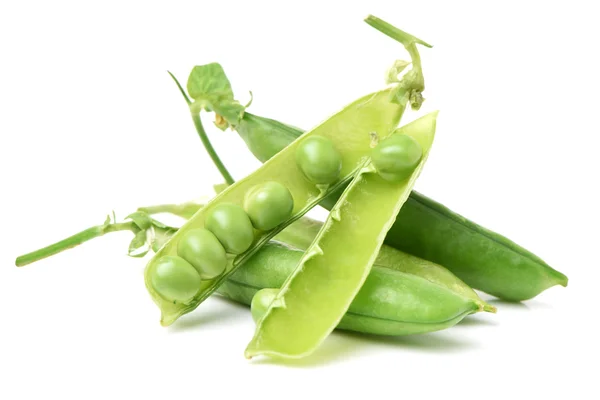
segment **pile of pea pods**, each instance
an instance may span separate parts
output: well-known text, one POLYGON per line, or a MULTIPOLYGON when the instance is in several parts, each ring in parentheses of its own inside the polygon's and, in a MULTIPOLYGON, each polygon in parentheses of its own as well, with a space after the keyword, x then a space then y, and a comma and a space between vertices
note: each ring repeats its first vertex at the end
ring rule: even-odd
POLYGON ((396 61, 389 71, 385 88, 357 99, 309 131, 252 114, 234 98, 230 82, 218 62, 194 67, 185 88, 172 76, 191 111, 193 122, 206 150, 227 183, 215 186, 216 196, 205 202, 142 207, 121 222, 110 217, 103 223, 54 244, 17 258, 17 266, 28 264, 110 232, 130 229, 134 234, 128 254, 138 258, 154 252, 144 271, 146 288, 161 312, 161 323, 167 327, 215 293, 250 306, 257 328, 245 351, 246 358, 263 355, 297 359, 313 352, 335 328, 380 335, 405 335, 431 332, 451 327, 475 312, 496 312, 495 307, 482 300, 473 288, 509 301, 524 301, 555 285, 567 286, 567 277, 521 246, 455 213, 412 189, 426 162, 435 137, 437 112, 431 112, 408 124, 399 126, 406 109, 419 110, 423 103, 424 80, 418 46, 432 46, 372 15, 364 21, 401 44, 409 53, 412 62, 396 61), (214 112, 217 128, 235 130, 263 166, 235 183, 208 139, 199 115, 203 112, 214 112), (181 227, 168 226, 153 216, 164 211, 187 219, 181 227), (325 207, 330 213, 323 223, 304 216, 315 206, 325 207))

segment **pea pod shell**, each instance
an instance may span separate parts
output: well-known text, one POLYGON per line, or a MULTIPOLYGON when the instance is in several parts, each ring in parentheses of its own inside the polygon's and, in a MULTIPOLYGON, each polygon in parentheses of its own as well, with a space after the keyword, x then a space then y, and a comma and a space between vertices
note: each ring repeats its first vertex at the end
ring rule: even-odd
MULTIPOLYGON (((386 234, 403 204, 406 200, 427 158, 435 133, 437 112, 433 112, 401 128, 401 133, 409 135, 419 143, 423 150, 422 160, 408 180, 401 183, 390 183, 365 167, 365 173, 354 178, 330 213, 324 226, 306 252, 295 271, 285 282, 277 298, 258 325, 254 336, 246 349, 245 356, 268 355, 292 358, 304 357, 314 351, 339 322, 366 279, 382 244, 386 234)), ((391 130, 380 136, 385 137, 390 134, 391 130)))

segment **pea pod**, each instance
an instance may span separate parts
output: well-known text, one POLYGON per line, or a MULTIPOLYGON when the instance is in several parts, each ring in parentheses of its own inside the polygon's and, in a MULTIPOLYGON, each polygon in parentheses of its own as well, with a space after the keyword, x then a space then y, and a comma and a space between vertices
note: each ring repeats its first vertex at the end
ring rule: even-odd
POLYGON ((533 298, 543 291, 555 285, 567 286, 568 278, 532 253, 503 236, 484 228, 454 212, 442 205, 414 191, 408 203, 408 209, 403 209, 386 237, 386 243, 396 248, 417 256, 443 265, 473 288, 510 301, 521 301, 533 298))
MULTIPOLYGON (((442 267, 383 245, 368 277, 336 328, 373 334, 392 335, 405 335, 430 332, 451 327, 470 314, 481 310, 495 312, 494 308, 485 303, 465 284, 442 267)), ((217 290, 218 294, 249 306, 258 291, 265 288, 280 288, 302 257, 303 252, 276 242, 267 244, 234 273, 217 290)))
POLYGON ((337 325, 365 282, 385 237, 386 233, 409 194, 427 158, 435 132, 437 112, 433 112, 401 128, 395 133, 408 135, 417 141, 423 150, 422 160, 408 179, 400 183, 389 182, 377 174, 368 160, 365 168, 349 185, 330 213, 324 225, 301 259, 297 267, 284 283, 279 293, 257 326, 256 332, 245 352, 246 356, 269 355, 293 358, 303 357, 311 353, 337 325))
MULTIPOLYGON (((403 106, 389 101, 394 87, 360 98, 298 139, 272 158, 252 174, 230 186, 219 194, 189 220, 158 252, 149 262, 145 271, 146 286, 151 296, 161 311, 161 324, 169 325, 182 315, 193 310, 213 292, 232 272, 278 232, 319 203, 325 196, 351 179, 356 173, 358 168, 370 151, 369 133, 374 132, 383 136, 391 131, 398 123, 403 106), (189 230, 205 227, 205 220, 219 205, 226 203, 242 207, 247 193, 254 187, 270 181, 276 181, 288 188, 293 198, 294 206, 291 217, 271 231, 255 231, 251 246, 241 254, 229 256, 228 263, 223 274, 213 280, 203 280, 196 295, 189 302, 179 302, 162 296, 154 289, 151 278, 155 265, 163 256, 177 256, 177 245, 182 236, 189 230), (339 179, 332 185, 316 185, 305 178, 294 161, 296 148, 305 140, 317 135, 329 139, 340 152, 342 159, 342 166, 339 179)), ((192 74, 202 73, 203 69, 196 67, 192 74)), ((218 109, 213 103, 211 108, 218 109)), ((214 72, 212 64, 209 69, 214 72)), ((198 82, 197 76, 193 82, 198 82)), ((196 109, 193 103, 191 109, 196 109)))

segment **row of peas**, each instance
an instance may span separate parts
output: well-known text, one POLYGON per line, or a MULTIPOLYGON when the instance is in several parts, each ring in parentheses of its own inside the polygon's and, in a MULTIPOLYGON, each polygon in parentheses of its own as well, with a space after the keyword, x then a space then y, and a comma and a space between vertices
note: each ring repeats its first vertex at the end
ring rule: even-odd
MULTIPOLYGON (((223 203, 214 207, 206 217, 204 227, 191 230, 185 233, 177 244, 177 255, 167 255, 160 258, 152 271, 151 282, 154 289, 164 298, 169 301, 187 303, 197 295, 202 280, 215 279, 225 272, 228 264, 228 254, 233 256, 243 253, 253 245, 255 230, 268 231, 277 227, 291 216, 295 204, 289 188, 275 181, 269 181, 258 185, 249 190, 245 197, 243 207, 232 203, 223 203)), ((314 136, 302 141, 296 152, 296 162, 305 177, 311 182, 317 184, 329 184, 335 182, 339 177, 342 165, 342 156, 330 140, 321 136, 314 136)))
MULTIPOLYGON (((152 286, 162 297, 170 301, 185 303, 191 300, 198 292, 202 280, 212 280, 225 272, 228 262, 228 254, 235 256, 248 250, 254 241, 254 229, 265 231, 273 229, 290 217, 294 206, 294 200, 288 188, 278 182, 270 181, 255 186, 246 195, 243 208, 238 205, 230 203, 219 204, 207 215, 204 228, 194 229, 187 232, 178 243, 176 256, 164 256, 158 260, 151 277, 152 286)), ((420 145, 410 136, 399 134, 393 135, 379 143, 373 150, 371 156, 378 173, 385 179, 391 181, 400 181, 408 177, 421 159, 422 153, 420 145)), ((296 151, 296 163, 306 178, 314 184, 330 184, 338 179, 342 164, 342 157, 330 140, 322 136, 314 136, 303 141, 296 151)))

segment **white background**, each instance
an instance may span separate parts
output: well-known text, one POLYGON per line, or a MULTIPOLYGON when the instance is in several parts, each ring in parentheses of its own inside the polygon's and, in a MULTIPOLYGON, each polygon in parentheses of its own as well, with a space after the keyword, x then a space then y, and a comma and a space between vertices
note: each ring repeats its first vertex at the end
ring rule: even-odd
MULTIPOLYGON (((598 160, 599 29, 593 1, 480 1, 256 2, 132 2, 126 1, 72 2, 56 1, 3 2, 0 9, 0 161, 2 222, 0 264, 0 399, 214 398, 339 398, 351 395, 373 398, 558 398, 597 399, 597 359, 600 355, 596 329, 599 269, 598 160), (553 288, 525 304, 498 304, 498 315, 475 315, 450 330, 422 336, 383 339, 335 332, 311 358, 285 366, 263 359, 249 362, 241 355, 255 328, 247 308, 214 298, 167 330, 158 324, 159 312, 145 291, 142 276, 145 261, 126 257, 129 233, 114 234, 20 270, 13 266, 15 257, 100 222, 111 209, 121 218, 140 205, 185 201, 211 192, 211 185, 220 181, 194 131, 185 104, 167 74, 169 68, 184 82, 193 65, 217 61, 223 64, 242 103, 251 89, 256 97, 250 111, 309 129, 354 99, 382 86, 385 69, 397 58, 407 58, 402 48, 361 21, 370 12, 435 45, 422 51, 427 87, 423 113, 440 108, 437 139, 417 189, 472 219, 517 241, 569 276, 569 288, 553 288)), ((257 165, 234 132, 217 132, 206 118, 209 133, 235 177, 242 177, 257 165)))

